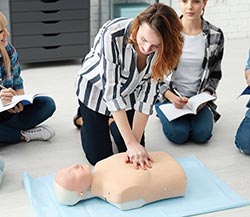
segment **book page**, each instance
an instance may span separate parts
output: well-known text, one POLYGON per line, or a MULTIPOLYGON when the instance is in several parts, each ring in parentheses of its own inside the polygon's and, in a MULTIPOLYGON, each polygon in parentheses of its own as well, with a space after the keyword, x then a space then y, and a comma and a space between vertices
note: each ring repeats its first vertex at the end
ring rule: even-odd
POLYGON ((171 121, 184 115, 189 114, 196 114, 197 109, 202 103, 207 102, 211 100, 215 99, 215 97, 206 93, 202 93, 189 98, 188 102, 182 109, 178 109, 171 103, 164 104, 159 107, 169 121, 171 121))
POLYGON ((3 106, 1 100, 0 101, 0 112, 13 108, 15 105, 22 101, 25 101, 25 106, 26 104, 30 104, 32 103, 34 98, 37 94, 27 94, 25 95, 18 95, 14 96, 11 103, 7 105, 3 106))
POLYGON ((188 103, 187 103, 190 108, 192 108, 193 112, 196 113, 196 111, 201 104, 205 102, 207 102, 211 100, 215 99, 215 97, 211 95, 204 92, 202 93, 201 93, 190 98, 189 97, 188 103))
POLYGON ((168 104, 163 104, 159 106, 159 107, 164 114, 166 116, 169 121, 171 121, 177 118, 187 114, 191 114, 194 112, 186 105, 181 109, 174 108, 176 107, 171 103, 166 103, 168 104))

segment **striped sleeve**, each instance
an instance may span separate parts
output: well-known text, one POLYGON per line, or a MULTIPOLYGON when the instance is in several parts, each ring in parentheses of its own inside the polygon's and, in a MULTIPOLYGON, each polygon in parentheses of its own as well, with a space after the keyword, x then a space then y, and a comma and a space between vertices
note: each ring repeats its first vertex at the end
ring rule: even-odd
POLYGON ((153 107, 157 98, 159 91, 158 85, 160 84, 155 81, 151 80, 150 82, 145 82, 143 85, 141 90, 139 91, 138 98, 134 106, 134 108, 135 110, 149 115, 153 114, 153 107))
MULTIPOLYGON (((122 65, 119 58, 121 52, 121 46, 119 46, 122 42, 118 40, 123 40, 125 28, 114 31, 113 32, 112 25, 116 26, 115 25, 117 21, 121 23, 121 20, 115 20, 110 23, 103 35, 102 40, 102 48, 101 53, 102 57, 101 60, 101 64, 103 69, 101 74, 103 85, 103 97, 110 112, 121 110, 126 108, 126 102, 121 93, 121 85, 122 87, 121 80, 121 67, 122 65)), ((127 20, 124 21, 127 23, 127 20)), ((117 25, 116 28, 117 30, 117 25)))

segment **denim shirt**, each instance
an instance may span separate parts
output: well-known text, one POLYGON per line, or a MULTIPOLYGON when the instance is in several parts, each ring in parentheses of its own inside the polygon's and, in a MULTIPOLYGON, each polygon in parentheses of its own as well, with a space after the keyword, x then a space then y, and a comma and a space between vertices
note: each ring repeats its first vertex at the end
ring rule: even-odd
POLYGON ((246 105, 247 108, 249 108, 246 113, 245 116, 249 118, 250 118, 250 99, 246 105))
POLYGON ((21 74, 21 72, 20 65, 18 59, 18 55, 15 48, 9 42, 5 48, 9 56, 11 63, 11 74, 9 78, 7 78, 7 74, 5 66, 3 61, 3 57, 1 53, 0 54, 0 83, 7 88, 11 88, 15 90, 24 89, 23 80, 20 74, 21 74))
MULTIPOLYGON (((247 61, 245 68, 245 72, 247 70, 250 70, 250 50, 249 48, 249 53, 247 61)), ((250 118, 250 99, 246 105, 247 108, 249 108, 246 113, 245 116, 249 118, 250 118)))
POLYGON ((250 48, 249 51, 247 62, 245 67, 245 71, 248 70, 250 70, 250 48))

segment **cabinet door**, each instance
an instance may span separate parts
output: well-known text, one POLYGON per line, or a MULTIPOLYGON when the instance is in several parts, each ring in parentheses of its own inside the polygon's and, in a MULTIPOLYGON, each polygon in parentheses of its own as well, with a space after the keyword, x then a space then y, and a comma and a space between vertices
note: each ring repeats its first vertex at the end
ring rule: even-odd
POLYGON ((75 45, 72 45, 68 46, 53 46, 33 48, 22 48, 18 49, 18 53, 20 58, 21 58, 21 63, 35 62, 52 61, 70 59, 74 59, 81 58, 86 55, 87 51, 88 51, 89 47, 88 45, 81 45, 83 46, 75 45))
POLYGON ((11 11, 14 12, 21 12, 38 11, 42 11, 61 10, 65 10, 84 9, 89 9, 89 1, 81 0, 22 0, 24 1, 16 0, 12 0, 10 1, 11 7, 11 11))
POLYGON ((9 0, 10 7, 11 27, 11 41, 18 51, 20 63, 35 62, 48 61, 68 59, 81 58, 89 51, 90 47, 90 16, 89 18, 90 2, 87 0, 9 0))

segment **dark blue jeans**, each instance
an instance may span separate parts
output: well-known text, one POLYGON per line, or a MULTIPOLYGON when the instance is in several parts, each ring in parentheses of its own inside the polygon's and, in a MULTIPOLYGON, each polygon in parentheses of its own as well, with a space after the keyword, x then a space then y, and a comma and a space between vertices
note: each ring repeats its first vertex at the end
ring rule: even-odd
MULTIPOLYGON (((110 134, 111 133, 117 146, 119 152, 124 152, 127 150, 123 139, 119 131, 117 126, 114 121, 109 127, 108 121, 109 117, 94 111, 86 107, 83 103, 79 102, 80 106, 81 115, 83 120, 83 124, 81 128, 81 135, 82 147, 85 153, 86 157, 91 164, 94 165, 99 161, 113 155, 112 143, 111 139, 110 134)), ((134 114, 134 110, 126 111, 130 126, 132 126, 134 114)), ((145 142, 144 141, 144 134, 140 143, 144 146, 145 142)))
POLYGON ((22 136, 20 131, 23 130, 27 130, 33 128, 46 120, 50 117, 51 117, 55 110, 56 109, 54 100, 51 98, 47 96, 39 96, 34 99, 33 104, 25 105, 23 111, 19 113, 15 114, 11 114, 7 121, 0 123, 0 145, 17 143, 20 141, 21 137, 22 136))
MULTIPOLYGON (((213 125, 213 115, 211 111, 207 106, 205 107, 200 111, 199 111, 197 115, 185 115, 181 117, 171 121, 170 122, 159 108, 160 105, 164 103, 160 102, 157 102, 155 106, 156 111, 159 118, 162 124, 163 131, 166 137, 172 142, 176 144, 183 144, 190 140, 197 143, 205 143, 210 139, 212 135, 213 125)), ((169 102, 163 102, 166 103, 171 103, 169 102)))
POLYGON ((250 155, 250 118, 246 116, 245 116, 240 125, 237 131, 235 139, 235 143, 237 148, 242 152, 246 154, 250 155))

